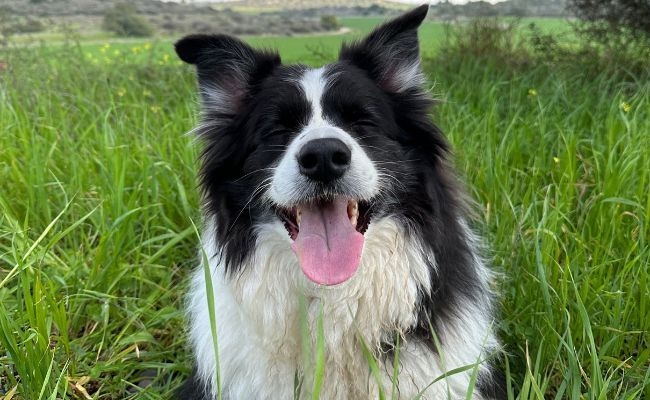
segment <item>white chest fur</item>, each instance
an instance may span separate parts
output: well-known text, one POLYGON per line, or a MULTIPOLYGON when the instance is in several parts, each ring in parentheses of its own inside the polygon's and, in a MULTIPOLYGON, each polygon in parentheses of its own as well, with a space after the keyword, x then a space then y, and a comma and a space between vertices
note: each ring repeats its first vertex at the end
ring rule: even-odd
MULTIPOLYGON (((191 319, 190 337, 197 361, 198 374, 215 394, 218 370, 222 389, 227 399, 290 399, 295 397, 296 376, 303 378, 301 397, 311 397, 318 322, 322 315, 322 337, 324 341, 324 376, 320 399, 376 399, 381 389, 389 399, 393 393, 400 398, 409 399, 424 391, 424 399, 465 398, 472 369, 430 383, 447 371, 477 362, 486 352, 482 349, 496 347, 496 342, 491 333, 488 310, 477 310, 475 304, 458 318, 447 320, 436 333, 442 345, 437 356, 424 344, 415 340, 400 340, 398 378, 393 379, 394 359, 380 355, 380 344, 396 332, 404 332, 416 322, 418 290, 429 290, 430 271, 423 259, 423 251, 417 240, 409 237, 396 221, 386 219, 373 222, 367 233, 361 264, 353 279, 334 287, 319 287, 305 278, 290 247, 285 229, 279 222, 258 227, 256 251, 239 276, 225 277, 217 256, 209 260, 213 283, 219 360, 217 364, 212 338, 204 268, 196 269, 192 282, 189 308, 191 319), (362 350, 362 341, 376 357, 379 379, 373 375, 362 350)), ((209 255, 217 253, 213 225, 208 223, 203 239, 204 252, 209 255)), ((477 268, 485 269, 477 256, 477 268)))

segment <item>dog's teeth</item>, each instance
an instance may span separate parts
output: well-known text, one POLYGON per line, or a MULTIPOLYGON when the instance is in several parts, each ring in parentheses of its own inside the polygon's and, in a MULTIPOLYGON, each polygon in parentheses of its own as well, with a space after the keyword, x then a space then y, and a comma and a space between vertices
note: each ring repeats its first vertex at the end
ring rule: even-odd
POLYGON ((358 208, 358 204, 356 201, 352 200, 348 202, 347 210, 348 216, 350 220, 351 225, 356 228, 358 219, 359 212, 358 208))
POLYGON ((298 226, 299 227, 301 223, 301 212, 302 211, 298 210, 296 212, 296 222, 298 226))

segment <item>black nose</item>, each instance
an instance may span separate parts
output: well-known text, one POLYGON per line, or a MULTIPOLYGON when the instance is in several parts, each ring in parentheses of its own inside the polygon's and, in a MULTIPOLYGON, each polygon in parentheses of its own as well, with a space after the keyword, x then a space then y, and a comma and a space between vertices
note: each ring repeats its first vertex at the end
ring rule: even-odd
POLYGON ((312 140, 306 143, 299 152, 297 158, 301 173, 311 179, 326 183, 341 177, 350 166, 351 152, 344 142, 335 138, 324 138, 312 140))

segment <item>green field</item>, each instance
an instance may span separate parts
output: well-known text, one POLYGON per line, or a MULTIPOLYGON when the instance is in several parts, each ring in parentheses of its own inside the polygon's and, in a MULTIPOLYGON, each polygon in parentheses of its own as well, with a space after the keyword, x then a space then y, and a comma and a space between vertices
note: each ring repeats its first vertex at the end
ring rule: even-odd
MULTIPOLYGON (((275 49, 279 50, 286 62, 304 62, 314 64, 323 62, 323 57, 334 58, 337 54, 340 42, 352 40, 368 32, 384 20, 379 17, 362 17, 354 18, 349 17, 340 19, 344 33, 318 33, 310 35, 286 37, 280 36, 262 36, 246 37, 247 41, 258 47, 275 49)), ((105 33, 95 34, 73 39, 81 41, 89 61, 108 63, 117 59, 134 59, 140 61, 158 53, 145 51, 144 45, 155 47, 163 54, 174 55, 170 43, 179 38, 159 37, 150 40, 114 38, 105 33)), ((433 56, 444 41, 446 33, 453 25, 439 21, 427 21, 420 29, 421 51, 426 56, 433 56)), ((512 18, 504 21, 515 24, 523 36, 529 32, 529 25, 534 24, 544 33, 562 34, 571 31, 567 21, 559 18, 512 18)), ((48 43, 46 47, 59 46, 71 40, 62 33, 47 33, 16 36, 14 42, 38 47, 41 43, 48 43)))
MULTIPOLYGON (((182 310, 186 276, 196 263, 195 224, 200 225, 195 173, 198 148, 193 138, 184 135, 197 119, 193 70, 174 59, 170 38, 151 42, 62 44, 0 52, 5 67, 0 70, 0 387, 0 399, 165 399, 189 371, 182 310)), ((439 103, 433 114, 455 147, 455 162, 477 203, 477 227, 487 237, 498 278, 502 319, 498 328, 505 344, 510 399, 650 399, 650 224, 650 73, 640 76, 621 69, 593 75, 576 68, 556 68, 540 65, 512 71, 484 60, 435 58, 445 27, 432 22, 421 31, 426 70, 439 103)), ((342 36, 248 38, 256 46, 278 46, 285 60, 315 63, 325 57, 334 57, 342 36)), ((368 31, 376 19, 345 20, 358 32, 368 31)))

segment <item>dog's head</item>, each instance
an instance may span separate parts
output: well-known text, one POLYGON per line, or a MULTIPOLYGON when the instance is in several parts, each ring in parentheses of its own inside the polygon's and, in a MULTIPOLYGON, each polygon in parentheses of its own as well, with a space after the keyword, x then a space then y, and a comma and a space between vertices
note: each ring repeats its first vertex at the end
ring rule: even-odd
POLYGON ((432 214, 441 216, 446 212, 441 194, 449 183, 440 171, 446 143, 427 115, 432 102, 422 87, 425 81, 420 65, 417 29, 426 16, 428 6, 421 6, 381 26, 361 40, 342 47, 338 61, 317 69, 299 65, 283 65, 276 53, 257 50, 234 38, 222 35, 196 35, 185 37, 175 45, 181 60, 196 65, 202 105, 201 121, 195 130, 205 143, 201 171, 207 213, 217 220, 217 237, 228 269, 236 270, 250 254, 255 241, 256 228, 268 224, 283 224, 287 232, 287 245, 292 247, 306 276, 317 284, 332 285, 345 281, 353 275, 359 264, 366 232, 372 223, 383 218, 398 218, 407 226, 426 224, 432 214))

